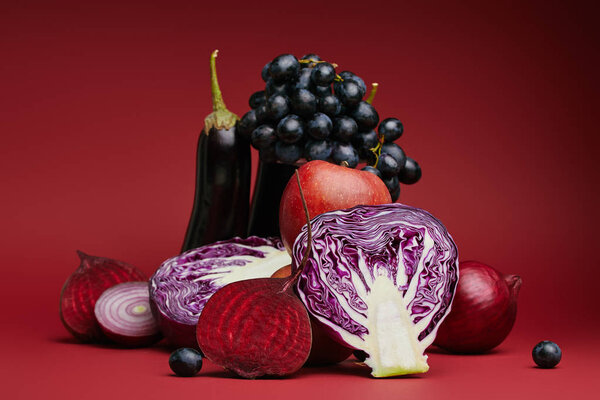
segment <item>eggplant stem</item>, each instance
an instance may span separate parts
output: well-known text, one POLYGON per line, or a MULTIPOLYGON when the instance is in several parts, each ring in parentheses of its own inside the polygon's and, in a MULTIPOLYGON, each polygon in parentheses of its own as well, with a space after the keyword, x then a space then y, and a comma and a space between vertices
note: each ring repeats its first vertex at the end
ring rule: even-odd
POLYGON ((213 107, 213 111, 220 111, 227 110, 218 81, 216 66, 216 59, 218 55, 218 48, 211 53, 210 59, 210 66, 211 88, 211 92, 213 107))
POLYGON ((296 283, 302 271, 308 260, 309 255, 312 250, 312 232, 309 213, 304 194, 301 185, 298 170, 295 171, 296 179, 299 188, 301 199, 307 222, 307 231, 308 235, 307 240, 307 246, 304 254, 300 264, 292 276, 288 278, 282 289, 282 292, 288 291, 289 287, 296 283))
POLYGON ((216 66, 216 59, 218 54, 218 50, 214 50, 210 57, 210 69, 211 91, 213 109, 213 113, 209 114, 205 119, 205 133, 208 134, 211 129, 230 129, 235 126, 237 120, 239 120, 238 116, 228 110, 225 105, 218 81, 216 66))

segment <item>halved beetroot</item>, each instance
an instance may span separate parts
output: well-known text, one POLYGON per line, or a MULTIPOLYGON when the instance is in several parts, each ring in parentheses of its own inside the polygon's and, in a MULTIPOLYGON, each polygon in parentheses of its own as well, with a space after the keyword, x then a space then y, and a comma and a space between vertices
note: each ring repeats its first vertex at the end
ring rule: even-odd
MULTIPOLYGON (((205 356, 217 364, 247 378, 254 378, 265 375, 285 376, 293 373, 300 369, 309 357, 312 343, 311 325, 307 310, 292 290, 311 250, 312 236, 308 211, 301 186, 300 193, 308 225, 307 250, 294 275, 283 278, 261 278, 234 282, 220 289, 209 299, 201 313, 197 327, 197 341, 205 356)), ((300 183, 298 172, 296 178, 299 187, 300 183)))
POLYGON ((289 278, 262 278, 231 283, 218 291, 210 298, 200 316, 197 331, 198 344, 207 358, 243 377, 254 378, 265 375, 283 376, 292 374, 302 367, 310 353, 312 338, 310 321, 305 307, 292 291, 289 278))

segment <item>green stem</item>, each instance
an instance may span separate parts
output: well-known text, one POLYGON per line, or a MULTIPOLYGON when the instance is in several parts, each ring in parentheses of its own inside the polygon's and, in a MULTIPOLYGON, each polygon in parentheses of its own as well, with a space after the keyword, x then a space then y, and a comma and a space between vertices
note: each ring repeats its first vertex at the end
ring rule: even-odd
POLYGON ((214 50, 210 57, 210 71, 211 87, 211 91, 213 106, 213 111, 220 111, 227 110, 226 106, 223 100, 222 93, 218 81, 216 67, 216 59, 218 55, 218 50, 214 50))
POLYGON ((218 54, 218 50, 214 50, 210 57, 210 70, 211 92, 213 108, 213 112, 205 118, 205 132, 207 135, 212 128, 219 130, 225 129, 227 130, 233 128, 239 119, 238 116, 228 110, 224 102, 221 90, 218 82, 216 66, 216 59, 218 54))
POLYGON ((373 101, 377 92, 378 86, 379 86, 378 83, 372 83, 372 88, 368 97, 366 101, 368 104, 372 104, 373 101))
POLYGON ((378 138, 378 143, 375 147, 370 149, 370 150, 375 156, 375 161, 373 165, 376 168, 378 164, 379 158, 381 154, 382 146, 384 142, 384 135, 379 133, 378 138))

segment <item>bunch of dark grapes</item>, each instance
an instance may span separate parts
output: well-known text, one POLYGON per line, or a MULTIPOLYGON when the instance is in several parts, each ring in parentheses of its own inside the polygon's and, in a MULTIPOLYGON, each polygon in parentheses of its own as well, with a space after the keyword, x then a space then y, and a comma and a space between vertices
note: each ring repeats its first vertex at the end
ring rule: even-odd
POLYGON ((416 161, 406 156, 402 148, 394 143, 403 133, 403 124, 397 118, 387 118, 380 122, 378 113, 369 101, 364 100, 367 88, 363 79, 349 71, 336 72, 336 65, 322 60, 316 54, 307 54, 299 60, 291 54, 281 54, 262 68, 262 79, 266 82, 265 89, 252 94, 249 100, 250 110, 238 122, 238 132, 249 140, 258 151, 262 162, 276 162, 288 164, 296 164, 308 160, 323 160, 355 169, 361 161, 369 164, 362 169, 380 177, 387 187, 394 202, 399 198, 401 184, 413 184, 421 178, 421 170, 416 161))

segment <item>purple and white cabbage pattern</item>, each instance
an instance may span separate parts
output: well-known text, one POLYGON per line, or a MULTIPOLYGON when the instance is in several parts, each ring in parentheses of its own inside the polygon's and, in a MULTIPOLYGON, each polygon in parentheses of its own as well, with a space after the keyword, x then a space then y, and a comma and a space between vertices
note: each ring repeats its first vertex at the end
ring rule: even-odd
POLYGON ((150 279, 150 297, 153 311, 165 336, 175 345, 195 345, 195 328, 200 314, 208 299, 219 289, 232 282, 248 279, 269 277, 281 267, 290 264, 291 259, 279 238, 262 238, 253 236, 243 239, 238 237, 218 242, 187 251, 163 262, 150 279))
MULTIPOLYGON (((369 332, 367 299, 376 278, 383 276, 392 282, 401 294, 417 333, 422 351, 432 343, 440 323, 449 312, 458 279, 458 254, 456 245, 442 223, 426 211, 397 203, 371 206, 359 206, 346 210, 327 212, 312 219, 311 224, 313 234, 312 251, 297 284, 298 294, 310 313, 329 328, 333 337, 351 347, 360 348, 351 337, 365 339, 369 332)), ((307 227, 304 226, 294 245, 291 265, 296 268, 305 252, 307 243, 307 227)))

